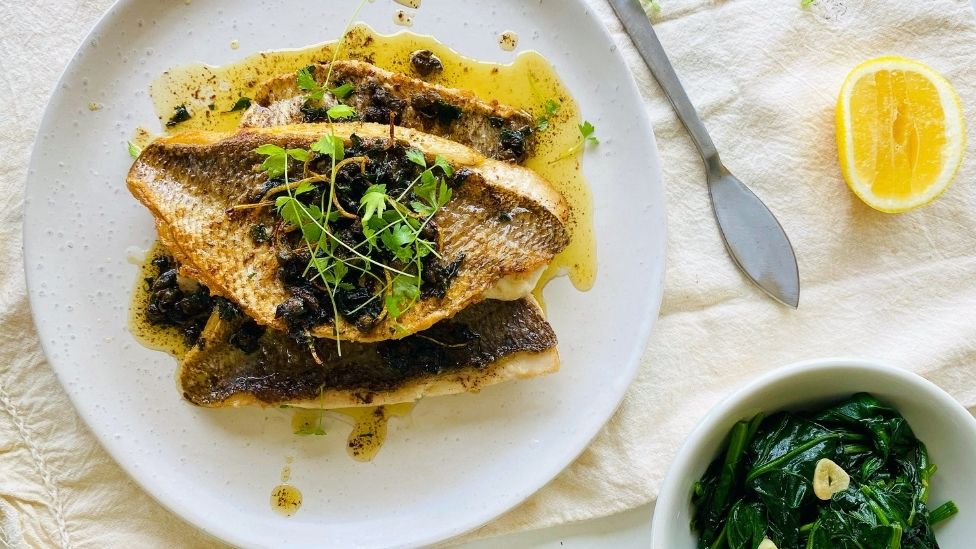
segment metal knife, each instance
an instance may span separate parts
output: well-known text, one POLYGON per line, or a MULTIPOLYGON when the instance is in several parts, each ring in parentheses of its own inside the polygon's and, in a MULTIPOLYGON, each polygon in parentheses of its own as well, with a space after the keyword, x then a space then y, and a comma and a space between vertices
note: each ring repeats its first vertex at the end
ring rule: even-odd
POLYGON ((640 54, 665 93, 680 120, 692 138, 705 164, 708 186, 714 214, 727 249, 734 262, 746 276, 773 299, 794 309, 798 307, 800 290, 798 267, 792 246, 783 228, 762 201, 724 166, 712 141, 681 84, 646 14, 637 0, 608 0, 640 54))

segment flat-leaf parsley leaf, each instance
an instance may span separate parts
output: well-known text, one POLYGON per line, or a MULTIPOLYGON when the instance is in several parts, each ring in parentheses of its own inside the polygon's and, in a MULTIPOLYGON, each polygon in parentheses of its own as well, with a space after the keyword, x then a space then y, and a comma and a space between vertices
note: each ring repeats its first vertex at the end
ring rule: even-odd
POLYGON ((541 132, 547 130, 550 124, 550 119, 559 112, 561 105, 556 99, 549 98, 544 105, 544 113, 537 119, 536 130, 541 132))
POLYGON ((599 145, 599 139, 594 135, 595 127, 589 121, 585 121, 577 127, 580 135, 579 141, 552 162, 557 162, 576 155, 583 151, 588 144, 593 145, 599 145))
POLYGON ((314 67, 310 66, 298 70, 296 73, 296 81, 298 86, 301 90, 305 91, 308 98, 313 101, 322 101, 326 90, 316 82, 312 74, 314 67))
POLYGON ((349 96, 355 88, 351 83, 346 83, 334 88, 330 88, 329 92, 338 99, 342 100, 349 96))
POLYGON ((288 156, 298 161, 305 162, 308 158, 308 151, 301 149, 285 149, 276 145, 270 144, 264 144, 253 150, 258 154, 265 155, 266 157, 261 166, 271 178, 279 177, 285 173, 288 156))
POLYGON ((363 209, 363 213, 362 222, 364 227, 374 215, 382 215, 386 207, 386 184, 375 184, 370 186, 362 197, 360 202, 363 209))
POLYGON ((312 151, 330 156, 334 161, 339 162, 344 159, 344 142, 341 138, 333 134, 323 134, 319 140, 312 144, 310 148, 312 151))
POLYGON ((356 111, 350 106, 343 104, 337 104, 327 110, 327 114, 330 119, 343 119, 352 117, 356 115, 356 111))
POLYGON ((426 161, 424 153, 419 150, 415 149, 408 149, 406 152, 407 159, 416 164, 424 168, 428 167, 427 166, 426 161))

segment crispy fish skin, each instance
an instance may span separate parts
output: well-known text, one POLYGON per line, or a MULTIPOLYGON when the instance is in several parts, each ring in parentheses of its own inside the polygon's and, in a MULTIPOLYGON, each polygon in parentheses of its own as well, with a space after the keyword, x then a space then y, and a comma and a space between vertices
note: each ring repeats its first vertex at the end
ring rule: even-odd
MULTIPOLYGON (((274 316, 276 307, 290 296, 277 276, 278 262, 273 247, 253 243, 249 229, 257 222, 274 223, 269 208, 244 216, 228 217, 226 209, 246 201, 267 178, 259 169, 262 158, 252 151, 266 142, 286 147, 307 147, 330 129, 325 125, 305 124, 291 126, 243 130, 236 133, 188 132, 162 138, 145 148, 128 173, 127 184, 133 195, 153 213, 160 235, 179 258, 186 273, 210 288, 211 292, 235 302, 260 324, 284 331, 285 323, 274 316)), ((478 177, 469 177, 434 217, 441 236, 441 254, 449 261, 464 255, 460 270, 443 298, 422 299, 395 321, 385 318, 368 331, 362 331, 346 322, 339 322, 339 339, 366 342, 402 337, 425 329, 479 301, 503 279, 529 279, 569 243, 565 224, 570 211, 562 196, 531 170, 489 159, 462 145, 410 129, 396 128, 396 138, 431 155, 440 154, 457 169, 467 167, 478 177)), ((388 139, 389 127, 375 124, 334 124, 335 134, 348 142, 353 133, 364 139, 388 139)), ((322 324, 310 331, 314 337, 337 337, 333 324, 322 324)), ((520 294, 505 297, 516 300, 531 288, 520 294)))
MULTIPOLYGON (((531 152, 534 142, 531 131, 536 121, 526 111, 497 103, 483 101, 469 91, 436 85, 398 73, 391 72, 361 61, 338 61, 332 64, 331 86, 348 83, 354 86, 354 91, 342 101, 355 109, 363 121, 388 124, 390 112, 394 114, 396 124, 446 138, 470 147, 490 158, 509 161, 522 162, 531 152)), ((255 94, 254 101, 241 120, 241 127, 266 127, 307 122, 307 117, 302 111, 305 92, 298 88, 294 72, 272 78, 262 84, 255 94)), ((326 78, 329 65, 315 65, 315 78, 321 84, 326 78)), ((327 94, 324 105, 335 105, 335 99, 327 94)))
POLYGON ((197 345, 189 351, 180 365, 177 377, 183 397, 193 404, 204 407, 269 406, 284 405, 321 408, 371 406, 413 401, 426 396, 478 391, 483 387, 509 380, 539 376, 558 370, 559 363, 555 335, 537 303, 531 297, 513 301, 483 301, 421 333, 399 340, 374 343, 342 343, 342 357, 337 355, 336 341, 315 339, 316 351, 323 363, 317 364, 308 348, 300 346, 283 333, 269 330, 260 339, 256 350, 246 354, 229 342, 236 322, 223 320, 215 310, 197 345))

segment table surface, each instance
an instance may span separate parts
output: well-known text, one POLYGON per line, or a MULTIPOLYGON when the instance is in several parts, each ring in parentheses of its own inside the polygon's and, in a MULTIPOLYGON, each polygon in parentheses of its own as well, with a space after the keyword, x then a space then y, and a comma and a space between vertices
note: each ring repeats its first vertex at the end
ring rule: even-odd
POLYGON ((496 548, 515 549, 540 548, 579 549, 598 547, 611 547, 615 549, 632 548, 647 548, 650 540, 652 505, 645 505, 635 509, 603 518, 578 522, 532 531, 507 535, 471 543, 464 545, 464 549, 492 549, 496 548))
MULTIPOLYGON (((616 549, 637 548, 645 548, 649 545, 653 505, 649 504, 621 513, 603 518, 567 524, 539 530, 503 536, 464 545, 466 549, 491 549, 501 547, 513 549, 536 548, 577 548, 612 547, 616 549)), ((976 0, 972 0, 973 6, 976 10, 976 0)))

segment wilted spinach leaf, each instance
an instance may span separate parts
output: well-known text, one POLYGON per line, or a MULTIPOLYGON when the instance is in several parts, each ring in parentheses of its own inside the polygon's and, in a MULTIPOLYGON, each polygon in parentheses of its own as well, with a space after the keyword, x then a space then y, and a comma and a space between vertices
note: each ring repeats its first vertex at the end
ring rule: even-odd
POLYGON ((742 421, 734 425, 723 453, 713 461, 693 489, 692 502, 696 509, 691 528, 699 533, 699 548, 755 549, 766 536, 781 549, 919 549, 938 548, 932 525, 958 512, 951 501, 930 512, 928 505, 929 481, 935 471, 923 443, 916 438, 905 418, 867 393, 861 393, 819 412, 780 412, 764 420, 761 415, 748 422, 742 421), (850 487, 824 502, 815 496, 811 480, 818 461, 825 458, 832 460, 851 475, 850 487))

